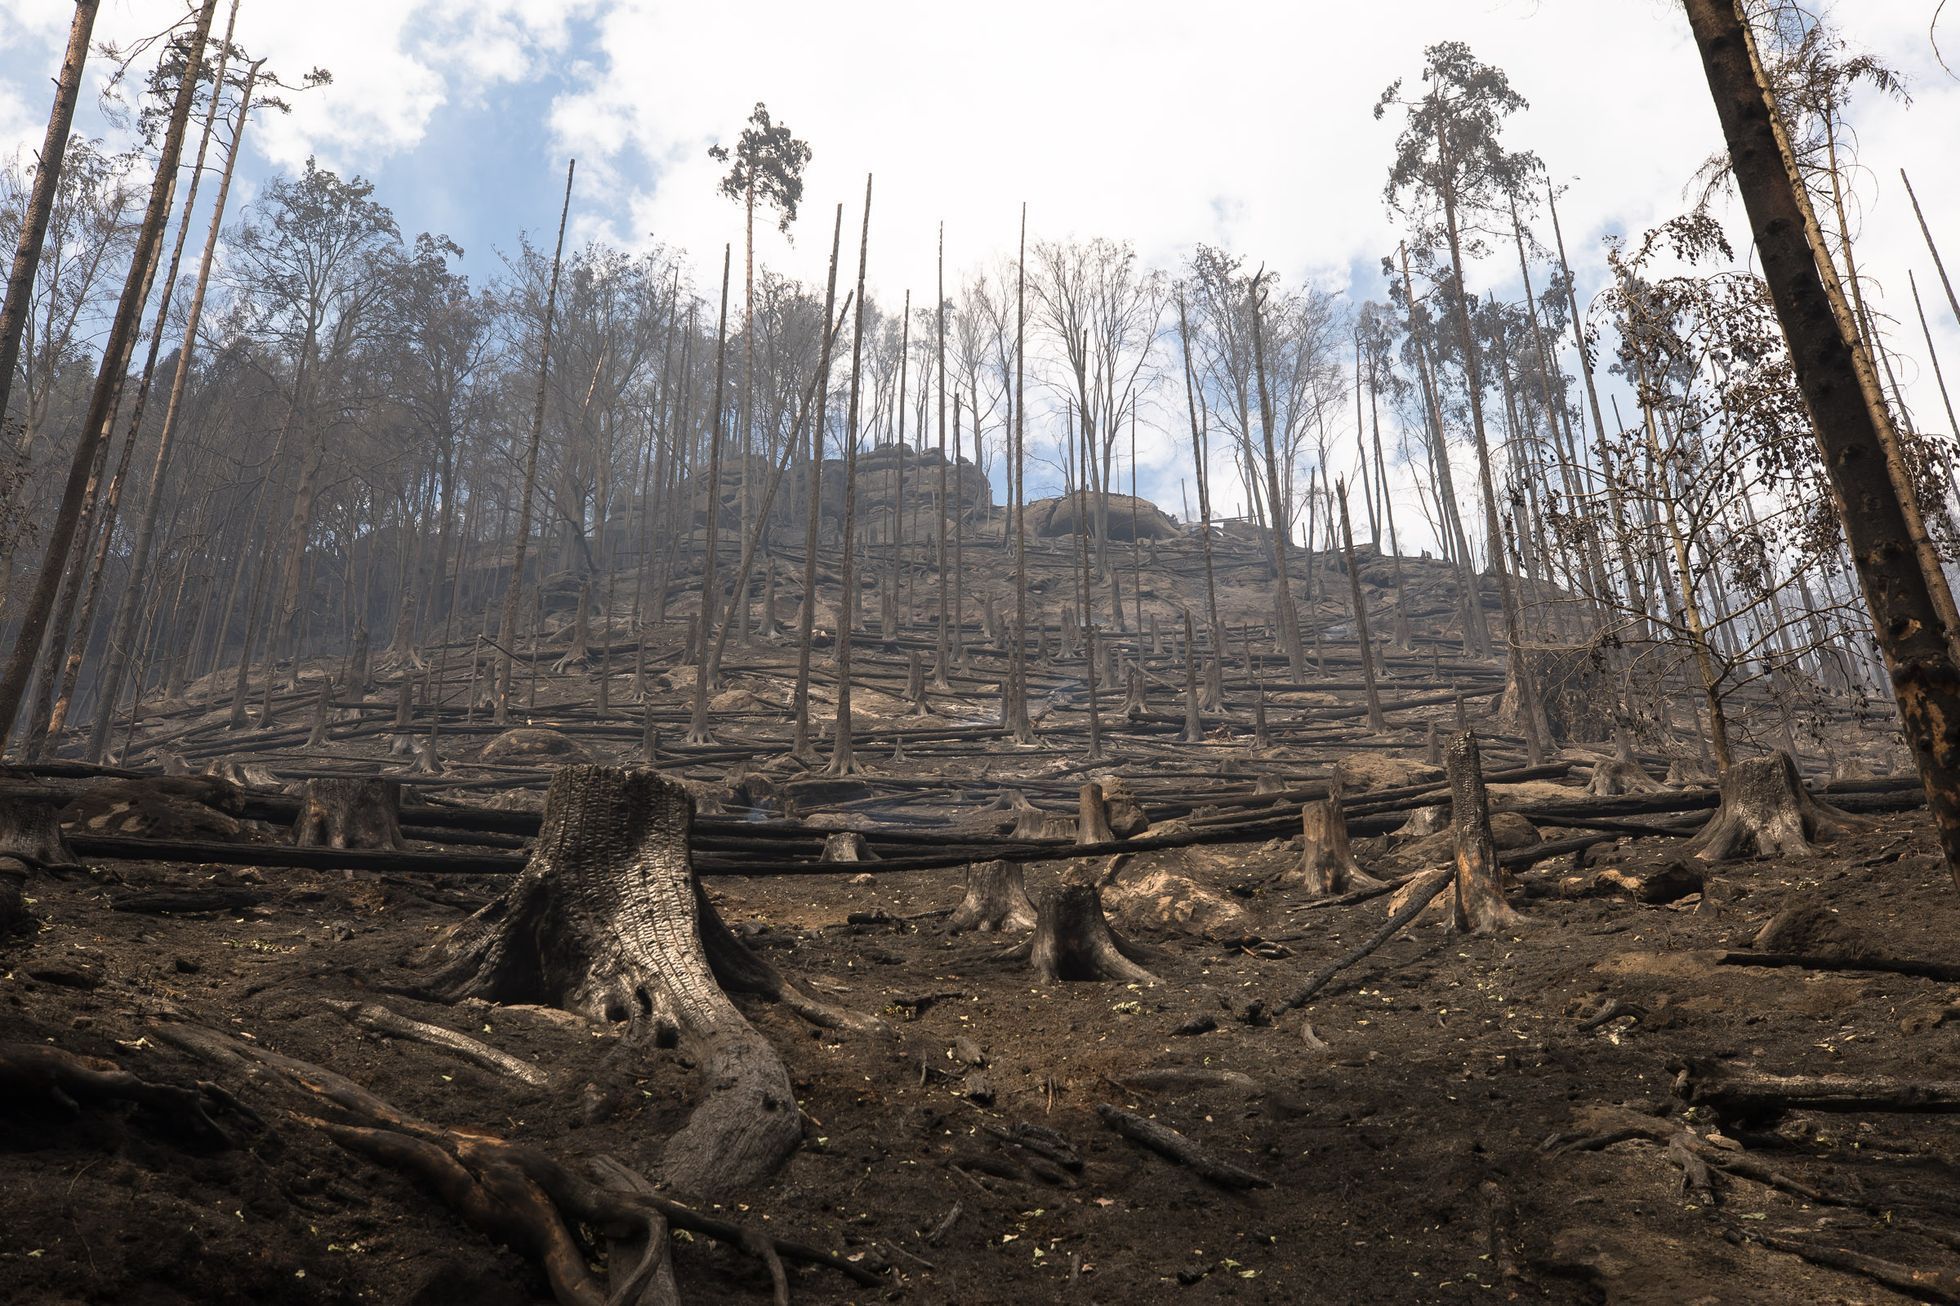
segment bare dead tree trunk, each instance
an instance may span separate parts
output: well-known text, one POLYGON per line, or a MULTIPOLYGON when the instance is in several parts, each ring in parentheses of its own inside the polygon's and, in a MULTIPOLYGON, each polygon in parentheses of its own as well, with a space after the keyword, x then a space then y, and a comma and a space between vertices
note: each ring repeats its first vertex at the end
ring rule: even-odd
POLYGON ((1025 270, 1027 208, 1023 202, 1017 258, 1015 384, 1013 420, 1013 485, 1014 499, 1012 517, 1015 540, 1016 615, 1011 652, 1010 690, 1003 706, 1004 723, 1017 743, 1029 743, 1034 736, 1026 705, 1027 578, 1025 512, 1025 270))
POLYGON ((1960 296, 1956 292, 1926 220, 1908 175, 1902 167, 1901 177, 1907 190, 1917 221, 1943 287, 1956 325, 1960 325, 1960 296))
POLYGON ((1409 331, 1416 351, 1418 378, 1425 399, 1425 410, 1431 430, 1431 451, 1435 467, 1437 492, 1445 531, 1455 548, 1460 573, 1459 598, 1463 622, 1465 647, 1486 656, 1490 649, 1488 626, 1482 606, 1481 588, 1457 501, 1436 380, 1430 365, 1428 343, 1422 337, 1416 312, 1416 302, 1406 247, 1400 247, 1398 253, 1409 316, 1409 331))
POLYGON ((1255 357, 1254 366, 1260 405, 1276 589, 1276 611, 1282 642, 1295 683, 1305 679, 1305 656, 1300 633, 1298 613, 1291 588, 1286 559, 1289 527, 1288 505, 1282 495, 1274 429, 1275 413, 1266 379, 1262 309, 1263 295, 1256 276, 1250 294, 1250 315, 1255 357))
POLYGON ((852 361, 845 433, 845 479, 842 545, 840 613, 837 636, 837 684, 832 755, 828 768, 830 775, 848 775, 858 770, 853 749, 851 710, 851 648, 856 600, 853 540, 856 524, 856 455, 860 401, 864 307, 863 297, 868 253, 869 218, 872 196, 872 177, 867 175, 855 303, 852 361))
POLYGON ((1615 483, 1613 463, 1607 441, 1607 431, 1600 405, 1592 349, 1586 338, 1573 275, 1566 255, 1554 192, 1547 181, 1548 203, 1567 294, 1567 305, 1594 428, 1595 451, 1600 463, 1599 469, 1619 545, 1621 567, 1628 593, 1628 606, 1638 614, 1634 632, 1644 637, 1647 632, 1647 599, 1640 572, 1633 559, 1623 504, 1615 483))
POLYGON ((124 481, 142 426, 162 342, 173 302, 181 263, 224 90, 239 0, 233 0, 214 71, 211 101, 204 119, 176 234, 162 284, 158 306, 134 400, 125 419, 126 436, 118 468, 103 499, 99 522, 91 521, 82 537, 99 536, 79 619, 75 616, 75 590, 82 581, 80 558, 71 570, 63 601, 56 615, 57 645, 65 635, 68 645, 59 693, 46 719, 48 735, 58 738, 63 731, 95 625, 95 615, 107 559, 113 540, 124 481))
POLYGON ((718 318, 715 374, 708 439, 709 473, 704 518, 704 555, 699 618, 696 625, 697 641, 693 649, 697 671, 697 695, 714 688, 707 682, 705 661, 712 634, 713 615, 720 603, 720 587, 717 566, 721 508, 721 479, 724 443, 723 412, 725 382, 726 312, 732 249, 725 244, 720 313, 718 318))
MULTIPOLYGON (((949 562, 947 538, 948 499, 947 470, 945 337, 944 234, 942 221, 938 237, 935 353, 937 377, 937 427, 939 462, 937 494, 937 545, 938 621, 934 688, 941 691, 949 690, 950 651, 948 626, 949 610, 949 562)), ((954 456, 957 457, 957 418, 956 414, 954 456)))
POLYGON ((1371 731, 1382 732, 1386 728, 1376 676, 1375 657, 1368 620, 1368 615, 1354 554, 1349 510, 1345 482, 1337 482, 1337 487, 1345 564, 1350 583, 1367 707, 1367 720, 1371 731))
MULTIPOLYGON (((1200 516, 1200 535, 1205 574, 1208 623, 1214 650, 1223 645, 1222 631, 1218 610, 1213 546, 1211 536, 1211 516, 1208 423, 1201 419, 1189 346, 1189 330, 1185 303, 1181 291, 1177 297, 1181 358, 1191 432, 1195 476, 1200 516)), ((1214 696, 1222 698, 1223 684, 1213 684, 1214 696)))
MULTIPOLYGON (((705 557, 695 641, 692 651, 696 669, 689 743, 707 743, 706 700, 714 687, 709 652, 714 642, 715 616, 720 600, 716 571, 721 505, 722 417, 726 342, 725 329, 731 258, 731 248, 725 245, 720 311, 718 319, 715 377, 709 438, 709 477, 704 515, 705 557)), ((734 599, 738 604, 743 597, 738 586, 734 599)))
MULTIPOLYGON (((841 212, 835 229, 823 320, 830 323, 821 341, 817 369, 803 392, 797 414, 781 450, 746 537, 729 603, 722 613, 712 645, 703 663, 704 676, 698 676, 688 742, 708 742, 707 697, 703 683, 717 679, 737 604, 745 603, 752 571, 782 479, 796 451, 804 422, 810 418, 812 400, 827 378, 835 338, 842 326, 842 314, 838 314, 833 322, 838 244, 841 233, 841 212)), ((767 623, 772 637, 775 626, 774 601, 774 567, 769 574, 767 623)))
POLYGON ((567 176, 542 329, 538 377, 511 563, 498 630, 500 653, 495 715, 499 724, 507 722, 510 697, 513 691, 513 653, 534 499, 547 398, 550 357, 565 230, 576 163, 575 159, 568 161, 567 176))
POLYGON ((148 203, 124 288, 102 349, 102 361, 63 492, 53 520, 42 565, 20 622, 14 651, 0 675, 0 747, 6 743, 43 645, 61 579, 67 566, 80 521, 83 500, 100 442, 107 438, 113 409, 121 388, 121 361, 129 356, 148 285, 149 273, 161 244, 217 0, 203 0, 186 45, 184 70, 178 85, 148 203))
POLYGON ((20 341, 31 311, 31 299, 45 237, 56 198, 99 0, 75 0, 70 32, 28 202, 24 212, 0 316, 0 420, 5 418, 18 361, 20 341))
MULTIPOLYGON (((798 669, 793 698, 794 733, 790 756, 807 763, 815 758, 810 726, 809 697, 818 571, 817 558, 822 502, 821 490, 824 432, 827 424, 829 366, 820 370, 816 405, 812 417, 802 585, 802 602, 798 622, 798 669)), ((837 207, 834 227, 832 264, 835 268, 843 208, 841 203, 837 207)))
POLYGON ((1836 496, 1841 521, 1950 870, 1960 885, 1960 731, 1960 668, 1955 665, 1953 633, 1942 616, 1953 604, 1945 578, 1921 566, 1905 509, 1888 470, 1880 420, 1860 379, 1859 343, 1833 310, 1817 252, 1811 247, 1796 186, 1784 164, 1772 102, 1754 70, 1744 16, 1732 0, 1684 0, 1756 239, 1758 251, 1836 496))

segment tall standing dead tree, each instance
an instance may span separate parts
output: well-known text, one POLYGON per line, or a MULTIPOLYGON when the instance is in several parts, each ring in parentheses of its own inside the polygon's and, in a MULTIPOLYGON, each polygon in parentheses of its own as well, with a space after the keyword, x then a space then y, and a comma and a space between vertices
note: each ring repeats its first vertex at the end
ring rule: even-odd
POLYGON ((1829 256, 1812 241, 1788 155, 1780 140, 1776 107, 1753 59, 1746 14, 1738 0, 1684 0, 1768 284, 1836 496, 1850 551, 1951 873, 1960 885, 1960 679, 1951 632, 1940 614, 1953 603, 1944 575, 1930 575, 1919 563, 1904 509, 1889 472, 1881 429, 1883 401, 1866 382, 1872 368, 1843 305, 1834 303, 1819 265, 1829 256), (1948 590, 1942 604, 1934 590, 1948 590))
POLYGON ((102 347, 101 364, 64 488, 49 534, 43 562, 20 622, 14 650, 0 676, 0 747, 5 744, 26 693, 28 681, 39 658, 56 597, 80 523, 82 504, 99 448, 108 437, 115 405, 120 395, 122 360, 129 354, 167 221, 184 141, 218 0, 204 0, 184 41, 184 60, 147 206, 123 291, 102 347))
POLYGON ((524 482, 520 497, 511 565, 498 630, 500 655, 495 710, 498 723, 507 722, 509 702, 513 689, 513 651, 533 505, 536 491, 538 465, 548 391, 551 345, 561 268, 565 230, 576 163, 575 159, 569 161, 541 337, 538 381, 526 454, 524 482))
POLYGON ((854 306, 852 358, 845 430, 844 513, 841 549, 841 587, 836 652, 837 683, 832 754, 828 769, 831 774, 844 775, 857 771, 853 747, 851 709, 851 643, 857 603, 853 542, 856 524, 856 456, 861 389, 862 350, 864 331, 864 293, 873 177, 867 175, 854 306))
POLYGON ((7 414, 22 333, 27 323, 40 257, 55 202, 99 0, 76 0, 69 38, 58 79, 43 144, 38 155, 34 184, 24 213, 0 315, 0 420, 7 414))

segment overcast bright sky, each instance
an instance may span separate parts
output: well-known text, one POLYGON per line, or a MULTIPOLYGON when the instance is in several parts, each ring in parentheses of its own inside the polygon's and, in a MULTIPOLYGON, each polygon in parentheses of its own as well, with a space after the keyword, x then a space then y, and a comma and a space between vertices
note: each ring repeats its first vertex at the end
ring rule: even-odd
MULTIPOLYGON (((739 207, 718 196, 708 145, 732 139, 758 98, 813 146, 804 217, 790 246, 768 228, 758 243, 761 261, 819 279, 831 206, 842 199, 853 222, 866 171, 876 174, 870 276, 882 299, 931 289, 935 227, 944 218, 950 273, 1011 252, 1019 203, 1027 200, 1034 235, 1096 234, 1133 240, 1146 259, 1172 267, 1200 240, 1363 298, 1380 296, 1377 260, 1396 240, 1380 199, 1395 124, 1372 119, 1372 103, 1390 80, 1419 75, 1425 43, 1460 38, 1532 101, 1510 132, 1572 187, 1562 217, 1583 290, 1599 282, 1601 236, 1640 229, 1681 211, 1687 180, 1719 142, 1719 130, 1679 5, 1670 0, 1392 0, 1193 4, 1146 0, 997 0, 975 5, 705 0, 244 0, 239 40, 290 78, 317 64, 333 71, 332 87, 295 97, 295 112, 253 124, 246 183, 316 155, 330 167, 371 177, 407 232, 445 231, 467 247, 466 271, 487 276, 521 229, 549 235, 567 155, 578 156, 577 232, 631 246, 655 238, 685 247, 705 270, 723 241, 741 241, 739 207)), ((1938 0, 1843 0, 1832 14, 1849 39, 1907 73, 1915 98, 1910 108, 1868 97, 1858 109, 1863 262, 1895 318, 1913 400, 1932 424, 1938 406, 1904 282, 1908 266, 1935 297, 1931 269, 1897 176, 1909 169, 1953 269, 1960 273, 1960 82, 1939 67, 1927 31, 1938 0)), ((71 6, 67 0, 0 2, 0 151, 38 142, 71 6)), ((162 27, 184 0, 104 0, 97 38, 124 41, 162 27)), ((1943 360, 1960 383, 1960 331, 1941 307, 1943 360)), ((1950 62, 1960 68, 1960 13, 1949 13, 1941 32, 1950 62)), ((1476 287, 1505 294, 1516 273, 1494 263, 1476 287)), ((1168 470, 1172 442, 1149 440, 1168 470)))

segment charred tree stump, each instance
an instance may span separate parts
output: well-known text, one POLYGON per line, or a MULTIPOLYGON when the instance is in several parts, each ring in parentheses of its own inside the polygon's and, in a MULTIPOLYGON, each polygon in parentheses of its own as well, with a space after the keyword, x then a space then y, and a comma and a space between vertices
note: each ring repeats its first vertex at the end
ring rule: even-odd
POLYGON ((553 666, 554 673, 562 674, 576 667, 584 667, 590 660, 590 629, 592 594, 592 585, 589 578, 581 583, 574 627, 571 642, 565 653, 553 666))
POLYGON ((309 748, 319 747, 326 742, 331 715, 331 704, 333 687, 331 680, 323 680, 316 700, 315 711, 305 746, 309 748))
POLYGON ((371 642, 370 632, 363 622, 355 630, 347 677, 350 688, 357 695, 365 694, 373 685, 371 642))
POLYGON ((1711 777, 1704 765, 1676 759, 1671 761, 1663 781, 1665 787, 1674 788, 1705 785, 1711 782, 1711 777))
POLYGON ((1046 984, 1067 981, 1109 981, 1154 985, 1158 978, 1140 963, 1148 957, 1144 950, 1122 939, 1111 928, 1103 912, 1099 890, 1090 885, 1064 885, 1045 894, 1038 904, 1034 936, 1024 949, 1016 949, 1016 956, 1024 952, 1039 983, 1046 984))
POLYGON ((1771 756, 1734 763, 1721 777, 1719 809, 1705 827, 1689 841, 1688 851, 1704 861, 1722 861, 1748 856, 1804 856, 1816 852, 1814 838, 1869 828, 1870 822, 1815 799, 1807 790, 1789 753, 1778 751, 1771 756))
POLYGON ((1473 733, 1464 730, 1451 741, 1447 757, 1452 801, 1452 824, 1456 846, 1452 921, 1459 931, 1483 933, 1516 927, 1519 919, 1504 898, 1503 874, 1491 830, 1488 800, 1477 745, 1473 733))
POLYGON ((1315 897, 1336 895, 1354 888, 1379 888, 1380 882, 1361 869, 1352 854, 1340 785, 1336 784, 1327 798, 1305 804, 1302 809, 1303 853, 1298 878, 1304 888, 1315 897))
POLYGON ((1613 758, 1600 761, 1593 766, 1586 792, 1594 796, 1610 796, 1662 792, 1666 786, 1652 779, 1636 759, 1613 758))
POLYGON ((775 643, 780 641, 783 633, 779 617, 778 601, 777 568, 771 563, 765 567, 765 581, 762 629, 759 636, 766 642, 775 643))
POLYGON ((1112 832, 1102 786, 1099 782, 1091 781, 1082 785, 1079 792, 1077 827, 1075 837, 1076 844, 1099 844, 1111 842, 1117 837, 1112 832))
MULTIPOLYGON (((549 1003, 597 1020, 626 1022, 634 1040, 688 1045, 702 1067, 703 1095, 686 1123, 663 1147, 662 1173, 676 1187, 706 1198, 722 1195, 772 1175, 797 1145, 801 1130, 792 1084, 780 1056, 731 1003, 724 986, 787 1001, 798 998, 779 975, 732 936, 699 887, 688 853, 694 805, 685 788, 650 772, 580 765, 558 771, 548 791, 544 821, 528 865, 502 896, 451 929, 431 948, 432 988, 448 998, 549 1003)), ((827 1014, 805 1000, 812 1019, 827 1014)))
POLYGON ((854 831, 836 831, 827 835, 819 861, 825 862, 861 862, 877 860, 861 834, 854 831))
POLYGON ((52 804, 0 798, 0 937, 31 930, 34 924, 25 899, 26 880, 31 872, 77 868, 77 863, 64 838, 52 804))
POLYGON ((966 894, 945 922, 945 932, 1024 932, 1034 928, 1037 914, 1025 888, 1024 867, 1019 863, 994 860, 970 865, 967 872, 966 894))
POLYGON ((920 655, 917 651, 912 651, 910 657, 908 688, 908 697, 910 704, 909 715, 913 717, 925 717, 932 714, 927 695, 924 665, 920 655))
POLYGON ((0 859, 12 859, 35 869, 75 869, 78 865, 67 844, 57 818, 57 808, 54 804, 0 797, 0 859))
POLYGON ((1126 720, 1135 722, 1147 715, 1149 710, 1145 695, 1143 672, 1134 662, 1128 669, 1128 680, 1126 697, 1122 710, 1122 716, 1126 720))
POLYGON ((299 814, 292 829, 294 845, 337 849, 370 849, 399 850, 404 846, 400 826, 401 782, 383 779, 318 779, 307 780, 302 794, 299 814))
POLYGON ((436 746, 435 727, 432 723, 430 734, 422 738, 417 746, 415 761, 409 769, 411 774, 433 776, 443 774, 445 769, 436 746))
POLYGON ((412 753, 415 747, 412 724, 414 680, 412 676, 404 675, 398 687, 394 726, 395 730, 390 749, 391 755, 402 756, 412 753))

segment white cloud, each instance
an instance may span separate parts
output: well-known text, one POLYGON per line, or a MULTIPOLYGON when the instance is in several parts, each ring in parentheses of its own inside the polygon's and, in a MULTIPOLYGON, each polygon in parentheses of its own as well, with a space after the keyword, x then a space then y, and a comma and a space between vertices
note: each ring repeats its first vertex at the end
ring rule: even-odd
MULTIPOLYGON (((827 6, 800 0, 339 0, 331 5, 245 0, 239 37, 291 79, 324 64, 336 82, 254 127, 256 151, 285 168, 316 152, 332 166, 371 173, 384 158, 420 159, 438 111, 464 114, 463 125, 510 123, 511 105, 538 103, 556 155, 580 158, 575 233, 685 246, 706 278, 722 243, 741 240, 740 210, 717 194, 709 144, 732 140, 758 98, 815 148, 794 245, 759 223, 759 260, 814 280, 821 277, 830 211, 841 200, 853 226, 866 172, 876 173, 870 277, 881 301, 931 287, 935 230, 942 218, 955 273, 1011 254, 1020 202, 1028 201, 1032 235, 1098 234, 1133 240, 1146 259, 1173 267, 1201 240, 1336 287, 1395 244, 1381 196, 1395 125, 1372 118, 1373 100, 1391 80, 1419 76, 1424 44, 1457 38, 1506 71, 1532 105, 1510 128, 1512 143, 1535 150, 1570 189, 1561 211, 1583 285, 1598 282, 1600 237, 1651 225, 1681 210, 1685 185, 1720 137, 1698 61, 1675 0, 1404 0, 1360 7, 1314 0, 1196 6, 1185 0, 1002 0, 984 5, 922 5, 886 0, 827 6)), ((1868 97, 1858 106, 1863 265, 1877 287, 1910 401, 1924 415, 1939 409, 1904 279, 1918 271, 1952 382, 1960 383, 1960 344, 1897 178, 1907 166, 1960 274, 1960 85, 1935 62, 1925 33, 1935 0, 1858 0, 1835 8, 1847 36, 1910 74, 1917 101, 1909 108, 1868 97)), ((0 6, 0 43, 58 54, 71 8, 67 0, 9 0, 0 6)), ((105 0, 98 37, 123 40, 159 29, 185 0, 105 0)), ((539 191, 550 172, 486 133, 481 155, 429 157, 428 176, 440 179, 499 160, 539 191)), ((44 81, 0 87, 0 145, 38 136, 44 81)), ((1182 437, 1175 426, 1141 433, 1142 454, 1170 475, 1156 490, 1174 503, 1182 437)), ((1516 269, 1499 249, 1477 282, 1505 294, 1516 269)), ((1960 55, 1960 21, 1949 19, 1949 58, 1960 55)), ((1379 295, 1371 273, 1351 293, 1379 295)))
MULTIPOLYGON (((944 218, 954 267, 978 266, 1012 251, 1019 203, 1027 199, 1034 235, 1101 234, 1132 239, 1147 260, 1174 266, 1201 240, 1336 286, 1392 248, 1396 237, 1380 198, 1396 124, 1373 120, 1372 103, 1393 79, 1419 77, 1424 44, 1461 38, 1532 102, 1510 129, 1513 145, 1534 149, 1570 191, 1561 206, 1568 246, 1585 283, 1598 284, 1602 236, 1644 229, 1683 210, 1690 177, 1721 140, 1699 61, 1676 4, 1603 5, 1594 0, 1404 0, 1390 7, 1313 4, 1207 7, 1157 0, 1120 6, 1009 1, 954 10, 875 0, 840 10, 781 0, 715 6, 664 0, 618 0, 597 19, 607 62, 581 68, 552 111, 556 141, 594 179, 584 203, 611 207, 620 239, 658 238, 690 249, 704 268, 722 242, 741 239, 739 210, 717 194, 708 144, 732 139, 757 98, 813 145, 803 222, 793 246, 769 228, 758 233, 761 260, 819 278, 831 206, 843 200, 853 225, 866 171, 876 173, 870 278, 883 300, 932 285, 935 226, 944 218)), ((1929 0, 1863 0, 1836 13, 1850 38, 1912 74, 1919 92, 1912 109, 1870 101, 1859 107, 1865 265, 1915 339, 1894 344, 1922 355, 1902 270, 1927 263, 1896 176, 1907 165, 1932 215, 1960 214, 1960 183, 1949 144, 1960 139, 1960 88, 1934 64, 1924 34, 1929 0)), ((1171 428, 1143 434, 1143 463, 1167 470, 1156 491, 1174 503, 1182 437, 1171 428)), ((1477 278, 1502 293, 1516 272, 1501 246, 1477 278)), ((1914 405, 1926 409, 1930 369, 1901 364, 1914 405)), ((1960 382, 1960 333, 1948 327, 1940 342, 1960 382)), ((1738 205, 1729 216, 1741 249, 1748 241, 1738 205)), ((1368 275, 1352 293, 1377 297, 1381 286, 1368 275)), ((1960 228, 1950 229, 1951 257, 1960 268, 1960 228)))
MULTIPOLYGON (((256 151, 280 167, 295 167, 311 153, 349 170, 371 169, 382 156, 414 150, 424 139, 434 114, 445 105, 478 108, 497 87, 537 77, 546 58, 565 50, 574 18, 595 8, 598 0, 425 0, 417 5, 394 0, 337 0, 319 5, 283 0, 244 0, 238 11, 237 40, 294 85, 313 67, 325 67, 334 75, 331 87, 290 96, 291 114, 262 116, 252 132, 256 151)), ((0 12, 0 42, 41 50, 48 69, 58 60, 74 7, 68 0, 11 0, 0 12)), ((186 0, 107 0, 96 22, 95 42, 123 43, 161 31, 185 15, 186 0)), ((221 3, 214 30, 222 32, 230 4, 221 3)), ((102 74, 99 58, 90 66, 93 76, 102 74)))

